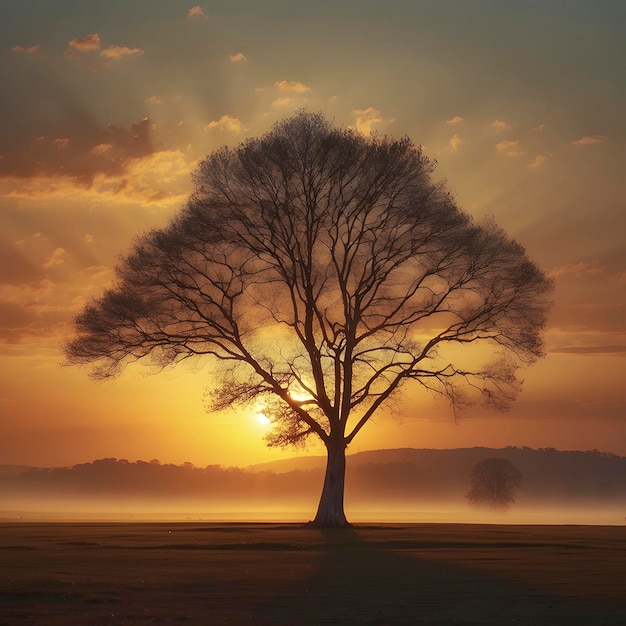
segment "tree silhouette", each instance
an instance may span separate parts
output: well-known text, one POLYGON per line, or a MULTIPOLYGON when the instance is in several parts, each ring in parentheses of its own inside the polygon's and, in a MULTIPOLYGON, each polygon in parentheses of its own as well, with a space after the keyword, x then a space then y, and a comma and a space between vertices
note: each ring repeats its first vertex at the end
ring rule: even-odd
POLYGON ((514 492, 521 485, 522 474, 509 460, 501 458, 487 458, 476 464, 472 470, 470 477, 470 489, 466 496, 471 504, 476 506, 487 505, 493 508, 500 508, 505 509, 515 501, 514 492))
POLYGON ((545 322, 552 285, 519 245, 492 223, 478 225, 458 207, 443 186, 432 182, 433 163, 409 139, 365 138, 352 130, 334 128, 323 115, 302 112, 275 125, 264 137, 247 140, 234 149, 224 147, 204 158, 194 175, 195 191, 167 228, 146 233, 117 269, 117 284, 84 308, 75 320, 76 335, 64 346, 68 364, 92 364, 92 375, 103 380, 117 375, 127 363, 148 357, 161 368, 195 356, 211 358, 218 382, 212 389, 210 408, 214 410, 255 402, 272 421, 268 445, 298 444, 310 436, 320 438, 327 450, 327 468, 315 524, 322 526, 347 525, 343 504, 346 448, 380 407, 410 380, 459 407, 479 397, 500 409, 506 409, 520 388, 514 371, 542 355, 541 331, 545 322))

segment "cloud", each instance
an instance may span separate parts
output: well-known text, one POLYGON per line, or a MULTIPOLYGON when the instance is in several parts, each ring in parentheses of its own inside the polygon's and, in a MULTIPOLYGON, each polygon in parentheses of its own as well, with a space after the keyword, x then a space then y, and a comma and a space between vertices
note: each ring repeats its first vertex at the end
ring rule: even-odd
POLYGON ((193 18, 208 19, 208 15, 205 12, 203 8, 197 5, 187 10, 187 18, 193 18))
POLYGON ((68 43, 68 47, 63 55, 67 58, 77 58, 79 54, 91 52, 98 50, 100 47, 100 36, 96 33, 92 33, 81 39, 71 39, 68 43))
POLYGON ((292 81, 284 80, 275 83, 275 84, 279 91, 293 93, 301 94, 306 93, 311 91, 311 88, 303 83, 296 81, 292 81))
POLYGON ((365 109, 356 109, 352 111, 352 114, 356 116, 355 125, 357 132, 366 135, 371 134, 373 125, 383 122, 382 113, 374 107, 369 107, 365 109))
POLYGON ((161 102, 161 100, 159 96, 154 95, 146 99, 146 103, 147 102, 154 104, 160 104, 161 102))
POLYGON ((546 161, 547 157, 543 155, 537 155, 534 160, 534 161, 528 164, 527 167, 530 168, 538 168, 542 167, 544 162, 546 161))
POLYGON ((36 52, 40 50, 40 46, 38 44, 28 47, 26 47, 19 45, 14 46, 14 47, 10 49, 14 52, 21 52, 32 53, 36 52))
MULTIPOLYGON (((23 252, 24 243, 30 244, 31 240, 21 240, 12 244, 7 241, 0 240, 0 285, 5 284, 20 284, 36 279, 40 274, 39 263, 23 252)), ((38 239, 34 235, 31 239, 38 239)))
POLYGON ((244 63, 248 61, 247 57, 241 52, 239 52, 233 55, 229 55, 229 58, 232 63, 244 63))
POLYGON ((572 141, 572 144, 577 145, 592 145, 602 143, 608 140, 609 138, 608 136, 600 135, 594 135, 590 136, 583 136, 576 140, 572 141))
POLYGON ((95 155, 100 156, 108 152, 113 148, 113 144, 109 143, 102 143, 93 147, 90 151, 90 153, 95 155))
POLYGON ((511 126, 504 121, 505 120, 496 119, 495 121, 490 124, 491 128, 492 128, 498 131, 502 131, 511 129, 511 126))
POLYGON ((26 238, 11 244, 0 245, 0 263, 10 262, 10 266, 4 271, 0 269, 0 344, 4 341, 18 343, 23 336, 37 334, 37 328, 48 335, 60 320, 59 311, 67 307, 71 299, 66 297, 67 293, 59 293, 59 284, 72 274, 70 284, 74 282, 72 259, 67 253, 65 247, 51 245, 49 239, 38 232, 26 238), (69 262, 70 266, 64 269, 69 262))
POLYGON ((459 150, 460 146, 463 142, 463 140, 459 137, 458 133, 455 133, 449 141, 449 145, 453 152, 457 152, 459 150))
MULTIPOLYGON (((0 353, 6 354, 7 345, 15 346, 28 336, 37 337, 39 341, 42 336, 47 334, 42 327, 42 317, 34 310, 31 302, 21 303, 10 302, 6 300, 7 295, 0 285, 0 353)), ((7 294, 14 297, 14 294, 7 294)))
POLYGON ((89 185, 96 174, 115 175, 122 173, 130 159, 145 157, 155 151, 151 137, 152 122, 149 117, 132 124, 128 130, 111 124, 105 128, 89 127, 68 128, 68 136, 54 139, 43 136, 33 140, 23 136, 16 136, 13 149, 0 160, 0 178, 24 179, 40 177, 68 177, 77 179, 81 184, 89 185))
MULTIPOLYGON (((57 347, 52 349, 58 350, 59 332, 66 328, 68 319, 81 308, 94 289, 100 289, 109 285, 113 276, 113 269, 87 262, 88 267, 84 270, 76 264, 77 256, 66 252, 64 248, 58 247, 38 261, 36 275, 18 281, 5 282, 0 280, 0 354, 9 345, 16 346, 26 340, 34 339, 41 348, 43 338, 52 337, 57 347), (52 279, 49 273, 55 275, 52 279)), ((32 249, 21 253, 41 257, 42 250, 32 249)))
POLYGON ((65 251, 63 247, 59 247, 54 250, 52 254, 43 264, 43 269, 49 269, 56 266, 63 264, 65 261, 64 257, 65 255, 65 251))
POLYGON ((238 119, 229 115, 223 115, 217 120, 211 121, 205 128, 208 130, 213 130, 229 132, 237 134, 245 130, 243 123, 238 119))
POLYGON ((86 35, 83 39, 73 39, 68 42, 69 46, 81 52, 87 52, 96 50, 100 48, 100 36, 96 33, 86 35))
POLYGON ((279 108, 296 108, 304 106, 308 100, 306 98, 298 97, 279 97, 272 102, 272 107, 279 108))
POLYGON ((116 60, 122 58, 126 56, 140 56, 145 52, 139 48, 131 48, 124 46, 120 46, 113 44, 100 51, 100 56, 109 59, 116 60))
POLYGON ((189 192, 189 175, 192 167, 181 150, 166 150, 128 159, 114 171, 110 170, 93 172, 87 182, 80 178, 56 174, 52 175, 43 173, 26 179, 10 178, 0 182, 0 195, 30 200, 41 200, 60 199, 66 202, 75 202, 97 204, 138 204, 142 206, 158 205, 163 206, 176 206, 181 204, 189 192))
POLYGON ((454 125, 458 124, 464 120, 464 118, 458 115, 446 121, 447 126, 448 125, 454 125))
POLYGON ((38 310, 44 306, 47 299, 54 289, 54 284, 47 276, 42 275, 31 281, 17 285, 0 284, 0 301, 6 303, 20 306, 29 305, 37 305, 38 310))
POLYGON ((549 276, 556 278, 567 275, 573 275, 577 277, 587 276, 601 273, 604 269, 598 260, 593 260, 591 261, 582 261, 555 267, 549 271, 549 276))
MULTIPOLYGON (((100 50, 101 44, 100 36, 96 33, 92 33, 81 39, 73 39, 68 42, 68 47, 63 55, 69 59, 77 59, 81 54, 93 52, 100 50)), ((128 56, 142 55, 145 52, 139 48, 133 48, 112 44, 100 51, 100 57, 110 60, 116 60, 128 56)))
POLYGON ((527 154, 519 149, 519 144, 518 140, 506 140, 496 144, 496 148, 499 152, 504 154, 509 157, 518 157, 527 154))
POLYGON ((86 233, 83 238, 86 243, 93 243, 94 239, 94 237, 92 234, 88 233, 86 233))
POLYGON ((550 350, 551 353, 567 354, 582 355, 580 356, 591 355, 626 355, 626 345, 601 345, 597 346, 566 346, 550 350))
POLYGON ((92 278, 99 279, 106 279, 107 282, 109 282, 113 279, 115 274, 115 270, 109 266, 103 265, 92 265, 85 268, 92 278))

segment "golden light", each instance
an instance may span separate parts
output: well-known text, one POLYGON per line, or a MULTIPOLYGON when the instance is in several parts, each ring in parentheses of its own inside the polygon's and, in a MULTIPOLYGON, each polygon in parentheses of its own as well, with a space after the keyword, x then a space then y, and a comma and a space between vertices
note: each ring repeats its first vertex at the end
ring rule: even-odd
POLYGON ((314 398, 310 394, 305 391, 301 389, 289 389, 289 396, 294 400, 301 402, 306 402, 311 400, 314 398))
POLYGON ((257 415, 257 421, 261 424, 266 425, 270 425, 271 421, 264 413, 260 412, 257 415))

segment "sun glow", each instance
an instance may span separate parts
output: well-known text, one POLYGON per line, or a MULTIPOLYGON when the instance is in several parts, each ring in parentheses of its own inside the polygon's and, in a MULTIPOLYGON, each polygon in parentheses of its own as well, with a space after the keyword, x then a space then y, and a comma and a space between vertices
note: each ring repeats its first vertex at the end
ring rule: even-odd
POLYGON ((264 413, 260 412, 257 415, 257 420, 260 424, 264 425, 268 425, 272 422, 271 421, 264 413))
POLYGON ((299 388, 295 389, 289 389, 289 396, 294 400, 298 402, 307 402, 313 400, 313 396, 309 393, 299 388))

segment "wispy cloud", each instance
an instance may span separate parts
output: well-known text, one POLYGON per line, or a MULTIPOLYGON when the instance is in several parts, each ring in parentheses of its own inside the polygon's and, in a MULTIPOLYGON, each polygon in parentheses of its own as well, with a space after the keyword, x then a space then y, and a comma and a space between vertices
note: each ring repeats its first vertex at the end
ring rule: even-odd
POLYGON ((453 152, 458 152, 459 149, 463 141, 456 132, 449 141, 449 146, 453 152))
POLYGON ((498 131, 510 130, 512 128, 508 123, 503 120, 499 119, 496 119, 495 121, 490 124, 490 127, 498 131))
POLYGON ((100 48, 100 36, 96 33, 88 34, 88 35, 81 39, 76 38, 69 41, 68 44, 70 47, 75 49, 81 52, 87 52, 96 50, 100 48))
MULTIPOLYGON (((121 164, 115 162, 115 170, 91 172, 89 182, 75 176, 52 173, 42 173, 27 179, 11 178, 0 180, 0 192, 7 197, 37 200, 61 199, 71 202, 84 202, 112 204, 121 204, 134 203, 144 206, 154 205, 169 206, 179 205, 189 192, 188 185, 191 165, 180 150, 170 150, 151 153, 143 157, 134 157, 121 164)), ((117 156, 114 151, 112 155, 103 160, 97 160, 93 157, 84 159, 89 164, 114 162, 117 156)))
POLYGON ((526 154, 526 152, 520 150, 518 140, 505 140, 496 144, 496 149, 501 153, 509 157, 517 157, 522 156, 526 154))
POLYGON ((43 263, 43 268, 46 269, 63 264, 65 261, 65 249, 61 247, 57 247, 53 252, 49 258, 43 263))
POLYGON ((532 168, 536 169, 542 167, 547 158, 546 156, 542 155, 537 155, 533 161, 527 165, 528 168, 532 168))
POLYGON ((40 50, 40 46, 38 45, 34 45, 29 47, 25 47, 20 45, 15 46, 10 49, 14 52, 19 52, 34 53, 40 50))
POLYGON ((161 100, 159 96, 154 95, 146 99, 146 103, 147 102, 154 104, 160 104, 161 102, 161 100))
POLYGON ((95 155, 100 156, 107 153, 113 148, 113 144, 109 143, 101 143, 93 147, 90 151, 90 153, 95 155))
POLYGON ((608 136, 600 135, 593 135, 591 136, 583 136, 576 140, 572 141, 572 144, 577 145, 592 145, 606 142, 609 138, 608 136))
POLYGON ((369 107, 365 109, 356 109, 352 111, 352 114, 356 116, 355 125, 357 132, 366 135, 371 134, 373 125, 383 122, 381 111, 374 107, 369 107))
POLYGON ((591 346, 566 346, 552 349, 550 352, 554 353, 578 355, 582 356, 591 355, 626 355, 626 345, 595 345, 591 346))
POLYGON ((217 120, 211 121, 205 128, 208 130, 213 130, 229 132, 237 134, 245 130, 244 124, 238 119, 229 115, 223 115, 217 120))
POLYGON ((310 87, 303 83, 298 81, 283 80, 275 83, 276 87, 282 92, 286 92, 300 94, 306 93, 311 91, 310 87))
POLYGON ((566 275, 574 275, 578 277, 587 276, 601 273, 604 269, 598 260, 592 260, 590 261, 582 261, 555 267, 550 270, 549 275, 555 278, 566 275))
POLYGON ((101 40, 99 34, 95 33, 86 35, 83 39, 73 38, 68 43, 68 47, 63 55, 67 58, 77 58, 80 54, 85 53, 93 52, 100 49, 101 40))
POLYGON ((229 60, 233 63, 244 63, 248 61, 247 57, 241 52, 231 55, 229 55, 229 60))
POLYGON ((208 16, 202 7, 197 5, 187 10, 187 18, 193 18, 208 19, 208 16))
POLYGON ((292 97, 284 96, 275 99, 272 103, 272 107, 277 108, 297 108, 306 105, 307 99, 303 97, 292 97))
POLYGON ((155 151, 151 136, 153 121, 149 118, 145 118, 125 128, 110 124, 106 128, 98 127, 89 128, 68 126, 68 136, 52 138, 41 136, 34 140, 17 141, 13 150, 0 159, 0 178, 18 178, 25 179, 45 177, 68 177, 73 178, 88 186, 97 174, 118 175, 124 171, 130 159, 145 157, 155 151))
POLYGON ((27 307, 36 312, 40 312, 46 306, 46 302, 51 294, 54 290, 54 283, 47 277, 42 274, 30 281, 16 285, 0 284, 0 302, 6 303, 23 307, 27 307))
POLYGON ((65 51, 64 56, 69 59, 76 59, 82 54, 95 52, 100 50, 100 56, 108 61, 120 59, 127 56, 134 56, 141 55, 145 52, 141 48, 115 45, 117 44, 112 44, 101 50, 101 39, 98 33, 92 33, 81 39, 71 39, 68 43, 68 47, 65 51))
POLYGON ((132 48, 125 46, 120 46, 113 44, 100 51, 100 56, 111 60, 115 60, 120 59, 127 56, 138 56, 143 54, 145 52, 140 48, 132 48))
POLYGON ((456 125, 463 121, 465 119, 462 117, 457 115, 446 121, 447 126, 448 125, 456 125))

